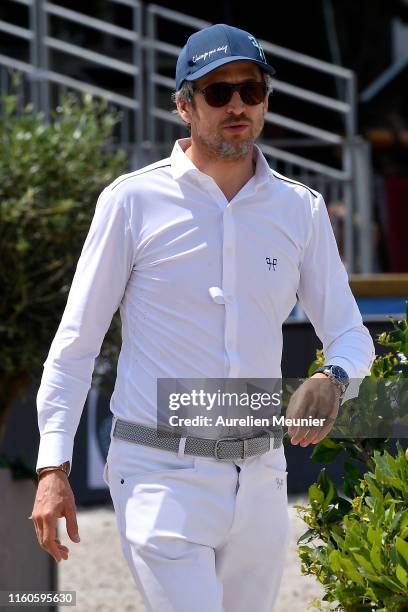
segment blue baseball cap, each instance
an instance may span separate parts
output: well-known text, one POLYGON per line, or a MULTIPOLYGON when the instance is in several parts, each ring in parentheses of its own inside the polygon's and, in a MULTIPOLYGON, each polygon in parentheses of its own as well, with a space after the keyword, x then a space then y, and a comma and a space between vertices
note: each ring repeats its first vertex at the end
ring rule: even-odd
POLYGON ((178 58, 176 68, 176 91, 180 89, 184 80, 192 81, 200 78, 223 65, 234 61, 245 60, 253 62, 259 66, 263 71, 273 75, 275 72, 274 68, 267 63, 263 49, 255 37, 246 31, 224 24, 215 24, 196 32, 189 37, 178 58))

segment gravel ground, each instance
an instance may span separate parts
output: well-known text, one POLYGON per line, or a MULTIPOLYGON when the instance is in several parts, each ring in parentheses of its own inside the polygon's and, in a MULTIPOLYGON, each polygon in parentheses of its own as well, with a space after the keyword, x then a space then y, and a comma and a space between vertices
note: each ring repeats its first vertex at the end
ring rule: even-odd
MULTIPOLYGON (((77 595, 76 612, 146 612, 121 551, 119 538, 116 528, 116 520, 112 505, 90 508, 77 508, 77 516, 81 541, 78 545, 70 541, 65 531, 65 521, 59 521, 59 535, 63 543, 67 545, 70 551, 68 560, 59 562, 59 590, 75 590, 77 595)), ((291 542, 286 561, 279 597, 274 612, 306 612, 311 609, 307 604, 315 597, 322 596, 322 589, 313 577, 303 576, 300 571, 300 561, 296 551, 296 540, 307 528, 293 507, 294 503, 304 503, 304 498, 293 498, 289 499, 291 523, 291 542)))

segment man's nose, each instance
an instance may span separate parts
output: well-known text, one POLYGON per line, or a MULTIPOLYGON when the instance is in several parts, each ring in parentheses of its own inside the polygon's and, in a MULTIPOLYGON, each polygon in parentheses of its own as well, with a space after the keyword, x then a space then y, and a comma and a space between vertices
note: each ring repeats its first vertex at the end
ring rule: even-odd
POLYGON ((245 105, 242 100, 239 92, 238 91, 234 91, 230 101, 227 106, 227 110, 230 112, 232 111, 236 113, 241 112, 245 107, 245 105))

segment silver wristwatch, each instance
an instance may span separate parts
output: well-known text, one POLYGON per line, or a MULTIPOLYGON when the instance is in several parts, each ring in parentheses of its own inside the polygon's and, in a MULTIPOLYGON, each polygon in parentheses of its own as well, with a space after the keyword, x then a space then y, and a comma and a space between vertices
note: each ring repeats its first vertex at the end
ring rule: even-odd
POLYGON ((343 397, 346 390, 349 384, 349 377, 346 371, 342 368, 340 366, 328 364, 324 366, 317 369, 314 373, 324 373, 332 382, 338 386, 341 392, 340 399, 343 397))

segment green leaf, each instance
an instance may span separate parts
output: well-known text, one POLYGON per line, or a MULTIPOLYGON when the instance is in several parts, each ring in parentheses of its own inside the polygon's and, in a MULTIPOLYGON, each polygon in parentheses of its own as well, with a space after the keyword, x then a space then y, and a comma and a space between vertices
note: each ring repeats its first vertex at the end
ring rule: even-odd
POLYGON ((408 571, 408 543, 402 539, 403 538, 397 536, 395 539, 395 543, 396 549, 398 553, 400 561, 403 565, 406 571, 408 571))
POLYGON ((403 511, 400 523, 400 529, 402 530, 406 527, 408 526, 408 507, 407 509, 403 511))
POLYGON ((359 468, 356 465, 346 461, 344 463, 344 467, 347 474, 347 475, 356 480, 360 478, 361 478, 361 472, 359 468))
POLYGON ((370 551, 370 558, 373 565, 378 572, 381 572, 382 568, 381 557, 380 547, 377 545, 373 545, 370 551))
POLYGON ((309 495, 309 500, 311 504, 316 506, 320 506, 323 504, 325 496, 324 495, 323 491, 319 488, 317 484, 313 484, 309 487, 308 491, 309 495))
POLYGON ((340 573, 341 569, 342 569, 341 562, 341 553, 337 550, 333 550, 329 555, 329 561, 332 568, 335 573, 340 573))
POLYGON ((388 588, 393 591, 397 593, 402 593, 402 588, 400 584, 388 576, 383 576, 381 577, 382 583, 388 588))
POLYGON ((373 566, 362 554, 356 553, 353 552, 353 555, 359 564, 365 569, 372 574, 375 574, 375 570, 373 566))
POLYGON ((316 537, 315 530, 313 529, 308 529, 297 541, 297 545, 307 543, 316 537))
POLYGON ((352 561, 344 556, 341 556, 339 559, 341 567, 344 569, 348 577, 358 584, 362 585, 364 584, 364 580, 363 576, 359 573, 357 568, 352 561))
POLYGON ((322 441, 315 445, 315 447, 311 455, 311 459, 314 461, 324 463, 329 463, 335 460, 337 456, 341 453, 343 449, 343 445, 325 437, 322 441))
POLYGON ((404 587, 407 587, 408 578, 408 574, 402 566, 398 564, 396 570, 396 576, 400 582, 401 582, 404 587))
POLYGON ((325 468, 323 468, 320 473, 318 479, 317 483, 321 490, 324 494, 324 501, 322 505, 323 509, 327 510, 332 501, 338 496, 333 483, 327 474, 325 468))
POLYGON ((369 541, 372 546, 376 546, 381 549, 382 543, 382 530, 379 528, 372 527, 374 526, 370 524, 367 531, 367 536, 369 541))

